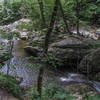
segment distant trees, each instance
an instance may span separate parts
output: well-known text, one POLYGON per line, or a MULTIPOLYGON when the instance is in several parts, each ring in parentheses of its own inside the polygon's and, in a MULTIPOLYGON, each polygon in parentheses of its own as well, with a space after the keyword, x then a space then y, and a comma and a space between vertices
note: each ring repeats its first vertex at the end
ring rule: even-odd
MULTIPOLYGON (((77 28, 77 33, 79 33, 79 29, 78 28, 79 27, 79 24, 78 24, 79 23, 79 20, 86 21, 90 23, 100 23, 100 1, 99 0, 62 0, 60 1, 61 3, 60 3, 63 9, 63 12, 65 12, 62 14, 62 17, 64 17, 64 19, 66 19, 64 20, 66 27, 68 33, 69 32, 70 33, 69 29, 67 29, 68 26, 67 23, 70 23, 69 21, 74 21, 74 23, 76 22, 77 23, 77 27, 76 27, 77 28), (67 20, 66 22, 65 20, 67 20), (64 16, 63 15, 64 14, 64 16)), ((9 11, 10 13, 9 13, 9 17, 10 15, 13 16, 11 15, 12 13, 11 12, 13 12, 14 10, 11 10, 11 9, 14 9, 14 6, 16 6, 16 12, 17 10, 20 10, 20 11, 17 12, 17 13, 19 12, 23 14, 23 12, 25 13, 28 13, 26 15, 28 15, 28 17, 32 17, 32 19, 36 19, 36 16, 37 16, 37 19, 39 16, 36 15, 39 15, 39 9, 41 10, 41 15, 45 15, 45 18, 43 16, 41 16, 41 19, 44 21, 42 22, 43 23, 42 26, 44 26, 45 22, 48 24, 49 23, 49 19, 50 19, 51 13, 54 5, 54 0, 50 0, 48 1, 48 0, 18 0, 18 1, 17 0, 4 0, 4 6, 8 3, 12 1, 14 1, 14 2, 12 2, 12 4, 14 3, 13 8, 9 7, 9 11), (26 6, 26 7, 20 7, 20 6, 18 6, 20 4, 23 2, 23 4, 21 6, 26 6), (32 13, 32 11, 31 11, 34 8, 34 13, 32 13), (39 3, 40 6, 38 7, 37 4, 39 3), (21 12, 21 9, 24 9, 22 10, 23 12, 21 12), (48 22, 45 21, 48 20, 48 22), (17 6, 19 7, 17 8, 17 6), (18 9, 18 8, 20 8, 18 9), (33 18, 33 17, 35 17, 33 18), (17 1, 17 2, 16 2, 17 1), (14 2, 15 2, 15 3, 14 2), (25 4, 24 4, 25 3, 25 4), (44 5, 43 5, 44 4, 44 5), (17 5, 17 6, 16 5, 17 5), (27 5, 27 6, 26 6, 27 5), (44 7, 43 7, 44 6, 44 7), (41 8, 41 9, 40 9, 41 8), (10 12, 11 11, 11 12, 10 12), (43 13, 44 12, 44 13, 43 13)), ((5 13, 6 13, 6 7, 4 7, 5 13)), ((7 19, 8 18, 8 15, 7 15, 7 18, 6 18, 6 16, 3 17, 7 19)), ((61 10, 61 7, 59 11, 61 10)), ((10 18, 12 18, 12 17, 9 18, 10 21, 10 18)), ((41 22, 40 20, 39 22, 41 22)), ((39 23, 40 24, 40 23, 39 23)), ((70 26, 70 25, 69 26, 70 26)))

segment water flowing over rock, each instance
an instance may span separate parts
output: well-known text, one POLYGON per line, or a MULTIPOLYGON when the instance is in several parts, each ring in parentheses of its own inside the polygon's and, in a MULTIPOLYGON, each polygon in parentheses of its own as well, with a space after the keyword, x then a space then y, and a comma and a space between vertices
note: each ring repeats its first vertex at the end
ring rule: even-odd
MULTIPOLYGON (((85 26, 84 28, 84 26, 80 26, 79 31, 80 31, 80 35, 84 36, 85 37, 90 38, 96 40, 98 40, 100 36, 98 33, 100 33, 100 30, 98 29, 96 29, 96 27, 89 26, 85 26)), ((76 27, 75 30, 74 28, 72 32, 75 34, 77 34, 77 32, 76 27)))

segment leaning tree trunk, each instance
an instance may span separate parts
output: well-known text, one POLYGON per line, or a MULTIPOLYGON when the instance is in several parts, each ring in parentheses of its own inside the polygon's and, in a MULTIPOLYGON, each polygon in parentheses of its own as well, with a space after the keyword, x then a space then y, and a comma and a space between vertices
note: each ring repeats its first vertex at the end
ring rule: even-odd
POLYGON ((50 24, 48 28, 48 29, 45 39, 45 44, 44 48, 46 48, 44 50, 46 51, 44 51, 46 55, 48 51, 49 42, 50 38, 54 25, 56 19, 57 13, 59 2, 59 0, 56 0, 55 3, 54 9, 53 10, 51 19, 50 24))
MULTIPOLYGON (((45 38, 44 52, 44 56, 48 54, 48 46, 51 33, 53 29, 56 18, 57 14, 58 7, 59 1, 57 0, 55 1, 55 5, 52 13, 50 24, 45 38)), ((37 85, 37 89, 39 93, 40 97, 41 100, 42 98, 41 99, 42 93, 42 83, 44 70, 44 67, 41 67, 39 71, 38 81, 37 85)), ((45 67, 47 64, 47 62, 45 62, 45 67)))
MULTIPOLYGON (((37 91, 38 91, 40 96, 40 100, 42 99, 42 83, 43 79, 44 69, 42 66, 39 70, 39 72, 37 82, 37 91)), ((44 13, 44 8, 42 0, 38 0, 39 5, 42 19, 42 28, 46 28, 46 23, 44 13)))
POLYGON ((59 2, 60 9, 64 22, 65 23, 67 32, 71 35, 72 35, 72 33, 69 28, 65 15, 63 9, 62 5, 60 1, 61 0, 58 0, 59 2))

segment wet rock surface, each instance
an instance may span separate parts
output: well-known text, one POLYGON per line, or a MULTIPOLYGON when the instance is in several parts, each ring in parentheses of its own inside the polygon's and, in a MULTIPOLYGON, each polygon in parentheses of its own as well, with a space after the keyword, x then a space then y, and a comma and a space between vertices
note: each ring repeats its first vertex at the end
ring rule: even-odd
POLYGON ((18 26, 22 24, 23 23, 29 23, 31 21, 28 19, 23 19, 25 18, 21 19, 17 21, 15 21, 15 22, 8 25, 0 26, 0 29, 7 33, 9 33, 9 30, 11 32, 15 32, 20 34, 20 38, 23 40, 27 40, 28 38, 27 33, 28 35, 28 31, 25 29, 20 29, 22 30, 18 29, 18 26))
POLYGON ((31 21, 28 19, 23 19, 25 18, 21 19, 17 21, 15 21, 15 22, 8 25, 0 26, 0 29, 4 30, 5 32, 7 28, 8 29, 12 30, 13 31, 11 32, 16 31, 17 26, 24 22, 28 23, 29 22, 31 21))

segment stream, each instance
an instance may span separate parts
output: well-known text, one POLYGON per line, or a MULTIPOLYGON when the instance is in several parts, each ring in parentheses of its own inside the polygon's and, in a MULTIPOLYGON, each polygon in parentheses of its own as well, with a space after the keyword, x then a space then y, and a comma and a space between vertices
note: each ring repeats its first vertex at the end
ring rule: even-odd
MULTIPOLYGON (((17 39, 14 40, 13 54, 13 58, 11 58, 10 63, 10 70, 9 74, 13 76, 18 77, 23 79, 21 83, 20 84, 21 87, 29 86, 33 84, 37 84, 37 79, 39 70, 38 65, 34 67, 32 65, 34 64, 34 60, 30 59, 27 58, 30 57, 29 54, 28 54, 24 51, 24 47, 28 46, 28 42, 23 40, 17 39)), ((46 68, 44 71, 44 75, 43 82, 51 82, 56 83, 62 86, 66 86, 72 84, 85 83, 92 86, 99 94, 100 92, 100 82, 93 81, 87 80, 87 79, 84 75, 75 73, 70 73, 66 71, 64 72, 56 70, 50 68, 46 68)), ((30 22, 30 20, 28 19, 23 19, 25 18, 21 19, 15 22, 8 25, 0 26, 0 29, 3 29, 5 31, 9 28, 11 30, 15 32, 19 32, 22 35, 26 35, 27 31, 25 30, 21 30, 17 29, 17 26, 24 22, 30 22)), ((8 62, 6 61, 4 66, 0 69, 0 72, 3 72, 5 75, 7 72, 7 64, 8 62)), ((85 34, 87 34, 87 35, 91 33, 87 32, 91 30, 91 29, 87 31, 86 32, 84 28, 83 30, 82 28, 82 33, 84 33, 83 31, 85 31, 85 34)), ((94 36, 92 33, 93 37, 94 39, 94 36)), ((94 31, 93 29, 92 32, 94 31)), ((76 32, 75 30, 74 32, 76 32)), ((4 43, 4 40, 3 41, 4 43)))
MULTIPOLYGON (((9 74, 13 76, 22 78, 23 80, 20 85, 20 86, 24 87, 22 86, 29 86, 33 84, 36 84, 37 80, 38 73, 39 69, 35 67, 31 66, 34 64, 34 61, 28 59, 28 55, 29 56, 24 50, 24 47, 28 45, 28 42, 27 41, 19 40, 20 39, 14 41, 13 54, 13 58, 11 58, 10 63, 10 70, 9 74)), ((54 81, 55 79, 55 75, 53 75, 53 73, 47 69, 46 69, 44 73, 44 82, 47 81, 54 81)), ((6 74, 7 72, 7 63, 6 61, 4 66, 0 71, 6 74)))
MULTIPOLYGON (((28 45, 28 42, 26 41, 17 39, 17 40, 14 41, 13 56, 13 57, 10 62, 11 67, 10 70, 9 74, 13 76, 22 78, 23 80, 20 84, 21 87, 29 86, 33 84, 36 84, 37 80, 38 72, 39 71, 36 67, 30 66, 35 63, 34 62, 34 61, 27 59, 27 58, 29 55, 24 51, 24 47, 28 45)), ((77 83, 82 83, 91 84, 94 89, 98 92, 100 93, 100 82, 92 81, 87 80, 85 76, 81 74, 74 73, 70 73, 66 72, 67 73, 61 73, 58 71, 55 72, 54 70, 50 70, 48 67, 47 69, 45 69, 44 73, 44 77, 43 81, 45 82, 47 81, 56 83, 62 85, 67 85, 77 83)), ((5 62, 5 64, 3 68, 1 70, 0 68, 0 72, 2 72, 6 74, 7 70, 7 62, 5 62)))

